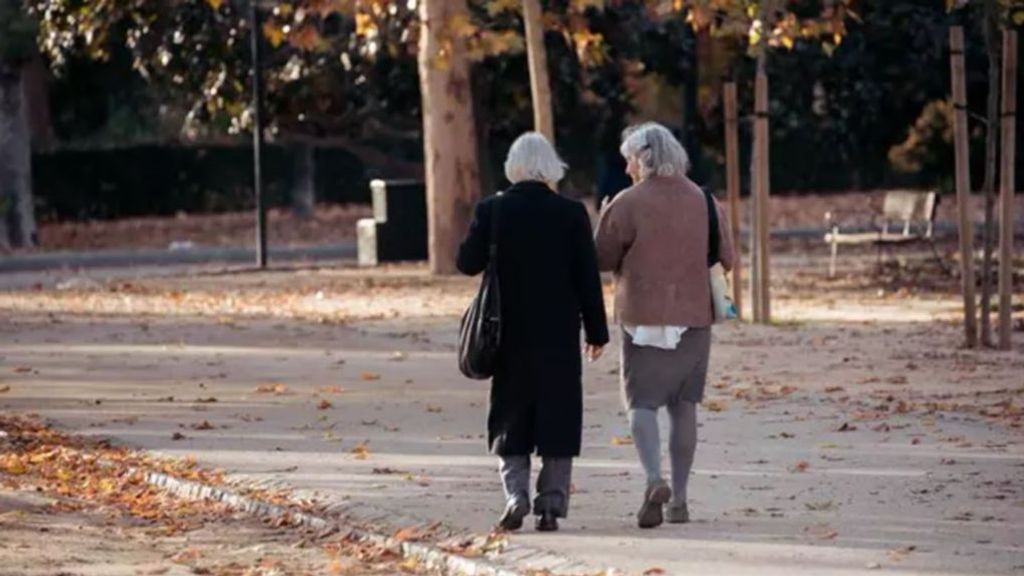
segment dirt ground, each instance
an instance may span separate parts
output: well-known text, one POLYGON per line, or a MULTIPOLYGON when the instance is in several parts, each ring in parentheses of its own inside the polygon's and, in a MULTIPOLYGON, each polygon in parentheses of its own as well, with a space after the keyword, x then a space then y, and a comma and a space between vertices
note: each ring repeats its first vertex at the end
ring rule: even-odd
MULTIPOLYGON (((241 247, 253 244, 254 217, 252 211, 212 214, 181 214, 171 217, 144 217, 105 221, 61 222, 44 222, 39 225, 40 251, 71 250, 76 251, 110 249, 185 249, 189 247, 241 247)), ((309 220, 299 219, 288 209, 271 209, 268 213, 268 238, 271 245, 285 247, 333 244, 354 240, 357 219, 371 217, 371 207, 362 205, 319 205, 309 220)))
MULTIPOLYGON (((4 576, 135 576, 142 575, 285 576, 397 574, 426 574, 430 573, 413 560, 402 560, 397 552, 342 536, 341 529, 312 530, 289 523, 286 519, 263 520, 237 512, 219 502, 183 500, 144 483, 136 469, 155 469, 177 476, 188 476, 208 484, 221 484, 220 474, 196 468, 194 462, 184 460, 154 459, 134 451, 110 446, 107 442, 66 435, 53 430, 34 419, 5 415, 0 416, 0 573, 4 576)), ((270 501, 297 509, 312 503, 290 503, 285 493, 274 493, 270 501)))
POLYGON ((7 576, 107 576, 174 575, 266 576, 328 573, 333 559, 321 550, 309 545, 300 546, 304 536, 293 529, 274 528, 246 516, 232 517, 228 514, 221 520, 207 522, 201 527, 171 536, 133 518, 88 506, 76 511, 54 511, 60 500, 43 496, 33 491, 2 489, 0 493, 0 574, 7 576))
MULTIPOLYGON (((65 250, 128 249, 150 248, 166 249, 173 245, 203 247, 237 247, 251 245, 253 234, 253 216, 250 211, 217 214, 183 214, 173 217, 152 217, 105 221, 65 222, 44 222, 40 224, 41 251, 65 250)), ((369 205, 319 205, 310 221, 298 219, 288 209, 272 209, 269 214, 269 240, 272 245, 289 247, 330 244, 354 240, 356 220, 372 216, 369 205)), ((881 208, 884 191, 833 194, 777 195, 772 198, 771 222, 772 230, 823 228, 826 211, 864 213, 866 223, 870 221, 870 215, 881 208)), ((955 200, 947 196, 939 205, 936 219, 938 223, 954 224, 956 216, 955 200)), ((1016 209, 1017 229, 1024 227, 1024 195, 1018 195, 1016 209)), ((979 203, 976 221, 982 221, 983 215, 979 203)), ((743 200, 743 215, 748 214, 747 198, 743 200)), ((801 244, 815 246, 818 242, 801 244)))

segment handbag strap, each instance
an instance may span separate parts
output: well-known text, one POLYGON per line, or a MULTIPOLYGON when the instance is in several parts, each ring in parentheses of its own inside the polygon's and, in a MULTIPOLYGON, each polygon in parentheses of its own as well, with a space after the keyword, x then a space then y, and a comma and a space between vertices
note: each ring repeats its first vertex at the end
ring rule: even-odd
POLYGON ((497 263, 498 234, 499 230, 501 195, 503 194, 499 191, 496 195, 493 201, 493 206, 491 215, 489 249, 489 266, 495 267, 497 263))
POLYGON ((707 204, 709 219, 709 233, 707 263, 709 268, 720 262, 720 239, 718 211, 714 201, 713 195, 708 190, 703 190, 707 204))

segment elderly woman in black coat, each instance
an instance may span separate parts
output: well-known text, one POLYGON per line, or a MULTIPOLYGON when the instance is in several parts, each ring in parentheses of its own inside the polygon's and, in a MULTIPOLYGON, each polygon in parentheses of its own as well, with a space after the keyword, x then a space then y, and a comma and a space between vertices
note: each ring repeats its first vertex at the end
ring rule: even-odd
POLYGON ((469 276, 479 274, 488 266, 491 225, 498 214, 497 273, 501 296, 502 327, 501 348, 491 389, 488 429, 490 451, 500 457, 500 471, 507 503, 497 527, 511 531, 520 528, 531 509, 529 490, 531 453, 540 456, 543 464, 537 484, 533 510, 538 531, 558 530, 557 519, 567 516, 572 459, 580 454, 582 427, 582 388, 581 323, 586 335, 584 353, 590 361, 597 360, 609 339, 601 284, 589 216, 583 204, 558 196, 554 189, 566 168, 549 142, 539 133, 526 133, 516 140, 509 152, 504 171, 512 186, 503 193, 483 200, 476 207, 473 222, 458 254, 458 269, 469 276))

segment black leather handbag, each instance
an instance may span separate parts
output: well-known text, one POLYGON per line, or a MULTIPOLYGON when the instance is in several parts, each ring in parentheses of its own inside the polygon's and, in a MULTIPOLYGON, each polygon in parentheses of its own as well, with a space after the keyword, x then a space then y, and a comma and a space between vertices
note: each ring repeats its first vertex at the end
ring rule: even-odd
POLYGON ((481 380, 491 378, 494 373, 501 340, 501 301, 497 270, 497 246, 500 200, 496 199, 493 203, 490 226, 489 261, 477 294, 462 318, 459 337, 459 369, 468 378, 481 380))

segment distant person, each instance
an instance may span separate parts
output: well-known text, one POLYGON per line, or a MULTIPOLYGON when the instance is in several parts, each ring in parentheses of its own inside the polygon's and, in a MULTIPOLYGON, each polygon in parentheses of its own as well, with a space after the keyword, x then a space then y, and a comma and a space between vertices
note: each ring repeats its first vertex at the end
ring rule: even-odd
MULTIPOLYGON (((626 131, 621 150, 634 185, 617 196, 601 213, 596 235, 600 269, 616 273, 615 312, 622 331, 621 385, 635 446, 646 475, 646 491, 636 520, 642 529, 661 525, 666 517, 673 523, 688 523, 687 486, 697 443, 696 405, 703 399, 710 350, 713 315, 708 266, 709 236, 709 214, 706 194, 686 176, 689 166, 687 153, 667 128, 651 122, 626 131), (662 477, 657 411, 666 406, 670 417, 671 488, 662 477)), ((734 256, 726 220, 718 203, 720 259, 724 268, 731 270, 734 256)))
POLYGON ((609 338, 601 284, 589 215, 582 204, 559 196, 554 189, 565 173, 565 166, 550 143, 541 134, 530 132, 519 137, 512 145, 505 163, 505 173, 512 186, 502 194, 485 199, 478 204, 468 234, 460 248, 456 266, 466 275, 477 275, 488 266, 491 226, 497 226, 497 272, 501 298, 502 329, 499 356, 491 388, 488 422, 489 449, 500 458, 500 472, 507 504, 497 526, 505 530, 517 530, 531 511, 530 492, 531 454, 536 453, 543 461, 532 507, 538 531, 557 531, 558 519, 567 516, 573 458, 580 454, 582 429, 582 396, 581 323, 586 335, 585 355, 591 362, 600 357, 609 338))
POLYGON ((599 209, 614 198, 617 194, 631 185, 631 181, 626 172, 626 163, 618 150, 613 149, 607 151, 602 158, 598 167, 598 174, 597 205, 599 209))

